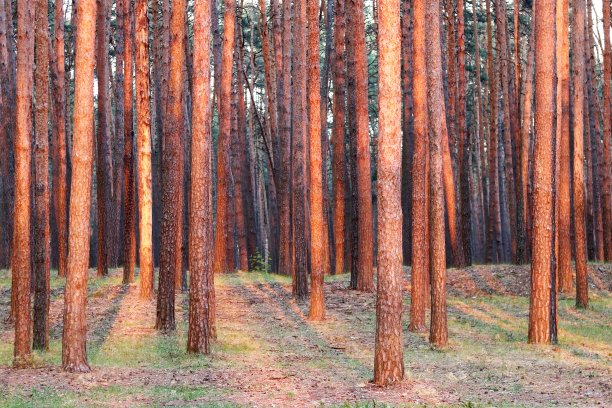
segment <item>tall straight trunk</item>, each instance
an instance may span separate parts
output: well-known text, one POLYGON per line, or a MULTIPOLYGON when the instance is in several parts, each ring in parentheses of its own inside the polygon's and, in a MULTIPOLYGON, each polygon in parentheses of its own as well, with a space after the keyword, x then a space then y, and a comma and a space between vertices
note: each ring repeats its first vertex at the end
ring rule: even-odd
POLYGON ((425 313, 428 302, 427 297, 429 293, 429 176, 429 147, 427 89, 427 80, 426 17, 426 0, 415 0, 413 18, 414 26, 413 58, 414 134, 414 157, 412 173, 412 214, 404 214, 404 218, 412 216, 412 257, 410 321, 409 330, 416 332, 423 332, 427 330, 425 313))
POLYGON ((171 44, 167 94, 167 105, 164 118, 164 132, 162 163, 162 219, 161 232, 162 238, 157 304, 157 312, 156 329, 164 332, 173 331, 175 327, 175 275, 182 273, 177 269, 177 259, 180 255, 179 250, 179 228, 182 215, 182 205, 177 205, 177 201, 182 201, 182 182, 180 165, 179 161, 183 154, 182 140, 184 129, 183 105, 182 100, 183 80, 185 13, 185 0, 174 0, 172 9, 170 29, 171 44))
POLYGON ((587 0, 587 20, 585 37, 587 54, 588 65, 587 65, 589 118, 590 126, 590 140, 587 140, 588 145, 591 149, 591 160, 588 161, 589 165, 592 170, 592 188, 587 192, 591 196, 593 216, 593 234, 595 242, 593 259, 603 262, 604 254, 602 217, 602 184, 603 174, 602 163, 603 165, 600 134, 602 133, 601 124, 601 113, 599 107, 599 101, 597 85, 597 71, 594 52, 595 45, 594 42, 592 10, 593 10, 592 0, 587 0))
MULTIPOLYGON (((529 175, 530 159, 529 154, 531 138, 533 87, 533 80, 535 65, 535 53, 536 49, 535 38, 535 11, 532 11, 531 24, 531 31, 529 43, 529 50, 526 68, 523 78, 523 88, 522 117, 520 155, 521 184, 523 204, 523 220, 518 220, 523 223, 526 230, 526 239, 528 244, 525 249, 530 252, 531 233, 531 208, 529 196, 529 175)), ((563 140, 561 140, 561 161, 563 158, 563 140)), ((562 183, 561 188, 557 194, 559 197, 562 193, 562 183)), ((569 158, 567 158, 567 164, 569 167, 569 158)), ((570 219, 568 214, 567 219, 568 224, 570 219)), ((530 258, 529 253, 527 258, 530 258)))
POLYGON ((585 100, 584 96, 585 72, 585 51, 584 47, 585 41, 585 0, 576 0, 573 9, 574 13, 572 30, 574 34, 572 47, 574 57, 572 61, 573 79, 573 137, 574 141, 573 162, 573 187, 575 242, 576 282, 576 306, 580 308, 588 308, 588 293, 586 264, 587 258, 585 217, 586 219, 585 205, 584 148, 584 136, 585 132, 584 119, 585 100))
POLYGON ((93 148, 94 144, 93 133, 94 110, 93 99, 95 52, 95 36, 96 0, 79 0, 77 5, 78 25, 76 36, 76 45, 74 91, 73 153, 70 201, 69 236, 66 281, 64 293, 64 310, 62 344, 62 366, 64 370, 72 372, 88 372, 86 345, 86 322, 87 276, 89 253, 89 230, 92 180, 93 148))
POLYGON ((573 285, 572 280, 571 261, 570 210, 571 206, 570 193, 570 83, 569 50, 569 0, 557 0, 556 20, 557 28, 556 60, 557 64, 557 127, 556 132, 559 149, 559 188, 557 192, 557 202, 558 214, 556 227, 558 238, 557 273, 559 284, 559 291, 567 293, 571 290, 573 285))
POLYGON ((280 232, 279 255, 279 264, 278 271, 283 274, 292 274, 291 239, 291 127, 292 121, 291 117, 292 97, 291 86, 292 80, 291 76, 292 62, 292 32, 291 27, 292 23, 291 2, 282 2, 282 16, 283 20, 282 29, 282 79, 279 84, 279 99, 280 107, 279 111, 280 151, 279 206, 279 227, 280 232))
POLYGON ((152 110, 154 117, 152 120, 152 145, 153 154, 152 165, 153 217, 153 253, 154 265, 159 264, 160 238, 161 198, 161 166, 163 119, 162 85, 163 77, 163 68, 162 34, 160 22, 162 11, 158 1, 153 1, 151 11, 153 19, 152 28, 152 38, 153 36, 151 56, 152 64, 151 71, 153 91, 152 110))
POLYGON ((325 270, 328 262, 326 257, 327 251, 325 237, 327 232, 325 222, 323 208, 323 168, 321 148, 321 93, 315 91, 320 87, 319 48, 319 29, 318 2, 309 1, 307 5, 308 32, 307 55, 307 85, 309 90, 308 95, 308 121, 310 188, 309 202, 310 206, 311 239, 311 291, 309 319, 316 321, 323 319, 325 310, 323 287, 325 270))
POLYGON ((369 132, 368 127, 368 79, 367 60, 365 40, 364 5, 363 0, 349 0, 347 12, 352 14, 351 21, 353 25, 355 40, 354 56, 355 76, 356 120, 356 133, 350 137, 356 137, 357 159, 357 182, 358 218, 358 247, 359 255, 357 261, 357 290, 364 291, 374 291, 373 271, 372 214, 372 205, 369 132))
POLYGON ((246 228, 244 187, 243 182, 245 181, 244 170, 246 155, 246 149, 243 144, 245 128, 244 123, 245 118, 244 99, 244 85, 242 45, 242 32, 240 24, 241 16, 239 15, 237 19, 237 28, 235 31, 236 38, 235 43, 236 79, 235 105, 236 131, 232 137, 232 170, 234 183, 236 231, 238 248, 238 269, 244 271, 248 271, 248 258, 246 228))
POLYGON ((345 3, 345 11, 347 28, 345 36, 346 42, 346 71, 347 111, 348 145, 347 188, 345 196, 346 202, 345 213, 347 213, 346 221, 347 223, 347 234, 345 246, 347 250, 347 262, 351 272, 350 289, 357 289, 358 273, 358 259, 359 255, 358 244, 358 237, 359 233, 358 224, 358 220, 359 206, 357 188, 357 168, 356 117, 356 81, 355 58, 355 49, 356 33, 355 14, 351 10, 352 6, 350 1, 345 3))
POLYGON ((307 121, 307 99, 306 95, 307 79, 306 55, 307 19, 306 0, 296 0, 294 4, 293 45, 293 108, 292 157, 292 176, 293 180, 292 195, 292 213, 294 257, 293 294, 298 300, 304 300, 308 293, 308 261, 306 227, 307 214, 306 201, 306 189, 307 177, 306 173, 307 121))
POLYGON ((123 247, 124 254, 123 283, 132 283, 134 279, 134 271, 136 260, 135 186, 134 159, 133 102, 134 98, 133 85, 133 54, 132 47, 133 41, 131 0, 124 0, 123 4, 124 50, 124 122, 123 190, 124 202, 124 224, 123 247))
POLYGON ((413 93, 413 23, 414 25, 411 9, 412 8, 411 1, 402 1, 401 27, 402 43, 402 85, 403 89, 402 98, 402 131, 403 135, 402 148, 402 211, 406 216, 403 217, 402 228, 403 258, 403 264, 412 265, 412 216, 408 216, 412 214, 413 199, 412 195, 413 187, 414 144, 413 93))
POLYGON ((602 195, 603 203, 603 221, 604 235, 605 259, 608 263, 612 261, 612 171, 612 155, 611 148, 612 126, 612 117, 611 88, 610 83, 612 75, 612 51, 610 39, 610 2, 603 0, 603 23, 604 43, 603 64, 604 62, 603 107, 604 130, 603 141, 603 167, 604 170, 602 195))
POLYGON ((388 385, 402 380, 404 374, 402 330, 402 219, 401 182, 402 178, 401 123, 402 96, 401 81, 401 61, 400 10, 400 0, 384 0, 380 1, 378 38, 379 60, 379 96, 378 101, 379 113, 378 158, 378 252, 377 261, 378 273, 376 311, 376 331, 374 373, 374 383, 378 385, 388 385))
POLYGON ((214 321, 211 317, 212 305, 214 301, 214 279, 212 267, 213 230, 212 185, 212 152, 210 82, 211 2, 196 2, 194 12, 193 95, 191 163, 191 174, 189 223, 189 266, 190 274, 189 325, 187 347, 188 352, 209 354, 210 350, 210 342, 214 321))
POLYGON ((50 295, 49 290, 50 266, 50 225, 49 202, 49 81, 49 54, 50 48, 49 35, 48 4, 47 0, 37 0, 35 5, 36 11, 36 32, 35 36, 36 48, 35 86, 36 90, 35 121, 35 155, 34 206, 33 251, 34 302, 33 325, 33 348, 41 350, 48 350, 49 314, 50 295))
POLYGON ((344 60, 346 26, 345 11, 345 0, 329 0, 335 1, 334 12, 334 60, 332 72, 333 86, 333 115, 332 144, 333 156, 332 160, 333 196, 333 219, 335 254, 335 274, 342 274, 345 270, 345 236, 346 232, 345 211, 346 170, 345 165, 345 98, 346 94, 344 70, 345 66, 344 60))
POLYGON ((68 225, 67 214, 68 203, 67 190, 66 125, 66 98, 65 79, 64 20, 63 2, 57 0, 55 4, 54 17, 53 62, 51 70, 52 74, 53 98, 53 119, 55 139, 54 145, 56 159, 53 165, 53 179, 52 184, 54 192, 54 206, 56 213, 58 257, 58 275, 62 277, 66 275, 67 241, 67 229, 68 225))
POLYGON ((109 62, 108 58, 109 48, 109 0, 97 0, 97 14, 96 31, 97 49, 96 68, 98 88, 97 101, 97 151, 96 174, 96 190, 98 226, 97 239, 97 266, 98 276, 106 276, 108 272, 108 256, 110 245, 110 221, 109 217, 111 213, 111 183, 112 179, 110 161, 111 157, 110 148, 110 135, 108 115, 110 99, 109 94, 110 87, 109 80, 109 62))
POLYGON ((437 347, 445 347, 448 341, 446 298, 446 259, 445 246, 443 172, 442 165, 443 146, 444 140, 448 140, 444 100, 442 65, 442 51, 440 34, 440 7, 439 0, 428 1, 425 17, 427 37, 426 41, 427 63, 427 95, 429 128, 431 137, 429 145, 430 161, 430 202, 429 215, 431 294, 431 309, 430 342, 437 347))
POLYGON ((487 55, 489 90, 489 106, 490 110, 489 139, 488 147, 489 157, 488 167, 489 171, 489 209, 487 260, 493 264, 501 260, 501 227, 499 197, 497 148, 498 146, 498 94, 496 74, 494 63, 491 12, 490 7, 491 0, 486 0, 487 30, 487 55))
MULTIPOLYGON (((554 99, 555 85, 555 66, 550 62, 555 60, 555 0, 537 0, 535 8, 535 44, 536 48, 535 65, 535 140, 533 156, 533 177, 535 188, 532 195, 533 215, 532 263, 531 272, 531 288, 528 339, 529 343, 546 344, 551 342, 550 311, 551 305, 551 278, 554 234, 552 226, 554 221, 553 202, 554 174, 554 159, 551 154, 554 144, 554 132, 555 110, 554 99)), ((580 113, 581 106, 575 106, 575 112, 580 113)))
POLYGON ((476 172, 475 176, 480 178, 476 180, 477 198, 481 210, 476 213, 479 226, 475 235, 478 241, 477 248, 477 257, 478 261, 484 261, 485 257, 484 252, 484 247, 486 240, 486 215, 488 204, 486 185, 487 176, 486 173, 486 166, 483 165, 485 159, 484 148, 485 128, 485 117, 482 97, 481 74, 480 41, 476 6, 478 0, 474 0, 472 5, 473 25, 473 37, 475 60, 476 107, 476 124, 473 137, 474 142, 473 145, 476 150, 474 152, 476 161, 475 166, 476 172))
POLYGON ((151 135, 151 125, 149 71, 149 33, 147 13, 147 0, 137 0, 135 4, 135 60, 137 127, 138 183, 139 248, 140 284, 140 299, 153 299, 153 284, 154 266, 152 236, 153 213, 152 202, 151 135))
POLYGON ((236 15, 236 7, 235 0, 225 0, 222 64, 219 97, 219 128, 217 174, 217 213, 213 269, 215 273, 228 272, 228 262, 226 255, 228 242, 230 238, 227 233, 229 218, 229 186, 228 181, 229 177, 231 130, 231 102, 234 41, 234 34, 236 15))
POLYGON ((470 171, 469 158, 469 144, 467 138, 466 105, 467 79, 465 65, 465 43, 464 0, 457 0, 457 88, 456 111, 457 122, 456 123, 458 155, 458 166, 457 173, 459 177, 460 204, 461 214, 459 218, 461 225, 458 227, 462 229, 463 259, 463 265, 467 265, 471 264, 472 255, 471 252, 471 226, 472 222, 470 202, 470 186, 469 175, 470 171))
POLYGON ((507 211, 509 215, 510 231, 510 238, 512 261, 519 263, 520 253, 517 246, 517 202, 516 198, 513 156, 513 127, 511 121, 511 109, 512 105, 511 100, 511 92, 509 88, 512 83, 510 77, 510 70, 508 60, 508 45, 507 28, 506 5, 505 0, 496 0, 495 7, 496 11, 495 18, 497 28, 496 33, 497 44, 500 51, 500 75, 499 79, 501 84, 502 98, 503 137, 505 178, 507 211))
MULTIPOLYGON (((115 101, 114 112, 114 124, 113 155, 114 159, 113 168, 113 192, 112 237, 113 243, 110 257, 111 261, 111 265, 116 266, 119 262, 122 254, 126 254, 121 240, 123 225, 122 221, 123 209, 123 185, 124 187, 123 175, 124 135, 125 131, 124 112, 125 98, 124 89, 125 85, 124 76, 124 47, 125 37, 124 22, 125 18, 124 14, 125 4, 125 0, 117 0, 115 7, 116 13, 116 27, 114 31, 115 55, 115 74, 113 79, 114 97, 115 101)), ((123 258, 124 266, 127 264, 123 258)))
POLYGON ((11 263, 14 295, 12 306, 15 318, 14 358, 13 365, 17 367, 29 365, 31 356, 30 311, 30 293, 31 275, 30 252, 30 232, 31 198, 30 192, 31 172, 32 93, 33 89, 34 49, 34 8, 30 6, 26 0, 20 0, 17 4, 17 11, 18 27, 16 91, 15 161, 15 191, 13 245, 12 261, 11 263))
POLYGON ((330 159, 330 139, 328 133, 328 110, 331 62, 333 38, 332 31, 332 24, 334 0, 329 0, 326 4, 325 0, 321 1, 321 12, 323 15, 323 23, 325 27, 325 46, 323 66, 322 68, 320 90, 322 100, 320 105, 321 133, 322 184, 323 196, 323 223, 324 227, 323 240, 323 244, 325 251, 325 260, 324 271, 326 275, 331 273, 335 266, 334 254, 333 231, 333 222, 331 215, 328 163, 330 159))

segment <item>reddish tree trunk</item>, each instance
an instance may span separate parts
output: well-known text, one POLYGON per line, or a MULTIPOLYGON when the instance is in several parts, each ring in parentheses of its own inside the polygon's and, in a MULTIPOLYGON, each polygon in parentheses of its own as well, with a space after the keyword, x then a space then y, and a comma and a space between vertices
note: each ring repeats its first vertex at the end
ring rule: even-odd
POLYGON ((345 149, 345 94, 346 96, 344 70, 345 66, 344 59, 346 26, 345 11, 345 0, 334 0, 335 4, 334 15, 334 62, 332 74, 334 94, 333 99, 333 117, 332 140, 333 157, 332 162, 333 190, 333 219, 335 254, 335 274, 341 274, 346 270, 345 253, 345 237, 346 233, 345 214, 345 192, 346 188, 345 149))
POLYGON ((195 353, 209 353, 214 320, 211 316, 214 300, 214 279, 212 267, 213 226, 212 195, 212 155, 210 81, 210 31, 211 2, 199 2, 195 4, 194 15, 193 104, 193 136, 191 150, 191 178, 189 224, 189 266, 190 274, 189 325, 187 351, 195 353))
POLYGON ((89 229, 92 182, 93 125, 94 118, 93 97, 95 50, 95 32, 96 0, 79 0, 77 5, 78 23, 76 38, 74 109, 74 119, 73 131, 74 135, 70 203, 69 234, 66 282, 64 297, 64 311, 62 345, 62 366, 64 370, 74 372, 89 372, 86 350, 86 322, 87 276, 89 252, 89 229))
POLYGON ((230 197, 228 181, 229 169, 229 159, 231 136, 231 102, 234 41, 235 37, 234 33, 236 16, 236 7, 235 0, 225 0, 222 64, 219 98, 219 132, 217 174, 217 213, 215 243, 215 250, 213 267, 214 273, 223 273, 228 271, 227 247, 229 238, 227 234, 229 218, 229 207, 228 198, 230 197))
POLYGON ((365 40, 364 5, 363 0, 349 0, 348 4, 347 13, 352 14, 350 21, 353 26, 354 44, 355 92, 356 133, 349 136, 356 138, 356 167, 357 183, 356 187, 358 204, 358 236, 357 279, 356 289, 362 291, 374 291, 374 285, 373 277, 372 208, 371 177, 370 160, 370 149, 368 123, 368 81, 367 58, 365 40))
POLYGON ((376 309, 376 331, 374 373, 374 383, 378 385, 388 385, 402 380, 404 373, 402 331, 402 255, 401 156, 401 111, 402 107, 401 68, 400 5, 399 0, 382 0, 380 4, 378 40, 379 58, 379 92, 378 179, 378 254, 377 261, 378 273, 376 309))
POLYGON ((18 27, 16 93, 15 160, 15 192, 13 245, 12 262, 11 262, 13 285, 12 307, 15 318, 14 367, 29 365, 31 356, 30 311, 30 283, 31 278, 30 249, 30 232, 31 198, 30 192, 31 178, 31 162, 32 102, 34 55, 34 8, 25 0, 20 0, 17 4, 17 11, 18 27))
POLYGON ((149 58, 148 43, 149 35, 146 0, 137 0, 135 4, 135 53, 137 130, 138 176, 139 233, 140 295, 141 299, 151 299, 153 295, 153 285, 154 265, 152 239, 152 226, 153 220, 152 197, 151 152, 151 115, 149 103, 150 99, 149 90, 149 58))
POLYGON ((437 347, 442 347, 446 346, 448 339, 446 301, 446 263, 444 225, 444 203, 442 158, 443 154, 443 144, 448 140, 446 118, 444 105, 442 65, 442 53, 440 41, 440 9, 439 0, 428 1, 425 17, 427 37, 426 41, 427 61, 427 97, 429 126, 431 138, 429 146, 430 158, 430 199, 429 218, 431 291, 431 311, 430 342, 437 347))
POLYGON ((136 260, 136 241, 135 202, 134 148, 133 113, 133 68, 132 45, 133 40, 131 18, 131 0, 124 0, 123 4, 124 44, 124 139, 123 176, 124 215, 123 256, 124 265, 123 272, 123 284, 132 283, 134 279, 134 271, 136 260))
POLYGON ((412 214, 404 214, 404 217, 412 217, 412 256, 410 330, 416 332, 425 332, 427 328, 425 312, 428 303, 429 287, 429 193, 429 147, 427 89, 427 76, 426 21, 426 1, 418 0, 414 2, 414 12, 413 16, 414 26, 413 58, 414 134, 414 156, 412 176, 412 214))
POLYGON ((310 206, 311 239, 311 287, 312 285, 309 319, 316 321, 323 319, 325 311, 323 285, 324 281, 324 275, 327 263, 326 241, 323 237, 327 234, 323 210, 323 171, 321 147, 321 94, 317 91, 320 86, 319 50, 319 29, 318 2, 309 1, 307 6, 308 32, 307 56, 308 60, 307 73, 308 77, 307 84, 309 90, 308 95, 308 121, 310 188, 309 202, 310 206))

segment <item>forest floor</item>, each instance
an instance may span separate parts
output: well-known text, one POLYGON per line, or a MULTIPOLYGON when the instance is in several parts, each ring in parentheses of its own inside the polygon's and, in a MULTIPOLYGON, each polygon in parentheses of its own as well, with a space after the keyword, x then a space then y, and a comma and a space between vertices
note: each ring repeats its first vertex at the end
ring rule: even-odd
MULTIPOLYGON (((372 385, 375 321, 375 295, 347 290, 348 275, 327 277, 325 286, 327 319, 317 324, 307 320, 308 304, 292 301, 290 278, 271 274, 238 272, 217 277, 218 339, 209 358, 185 353, 188 294, 180 294, 177 303, 178 329, 174 335, 159 335, 154 331, 155 302, 139 302, 137 285, 121 286, 121 270, 113 270, 108 278, 95 278, 95 271, 90 271, 88 311, 88 354, 92 373, 74 375, 60 370, 63 299, 63 280, 52 275, 50 350, 45 353, 35 352, 33 369, 11 369, 13 330, 5 321, 9 311, 10 280, 8 271, 0 271, 0 406, 93 406, 112 407, 159 406, 357 407, 437 405, 470 407, 481 406, 608 406, 612 400, 612 264, 589 264, 591 305, 588 310, 575 310, 573 295, 559 297, 559 345, 542 347, 527 344, 529 267, 508 265, 482 266, 448 270, 448 316, 450 344, 445 350, 431 349, 425 336, 404 331, 406 381, 385 390, 372 385)), ((410 269, 405 269, 404 328, 409 317, 410 269)))

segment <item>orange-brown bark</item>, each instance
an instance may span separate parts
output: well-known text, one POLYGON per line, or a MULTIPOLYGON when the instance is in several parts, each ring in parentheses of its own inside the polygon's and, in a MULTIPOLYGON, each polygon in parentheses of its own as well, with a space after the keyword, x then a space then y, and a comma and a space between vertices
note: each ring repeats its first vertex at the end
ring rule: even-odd
POLYGON ((533 181, 534 189, 532 198, 533 214, 532 262, 531 273, 531 287, 528 342, 533 343, 551 343, 550 317, 551 299, 551 261, 554 237, 553 232, 553 185, 554 158, 552 154, 554 143, 554 112, 555 66, 549 62, 555 59, 555 0, 537 0, 535 8, 535 43, 537 47, 536 53, 535 90, 535 139, 533 157, 533 181))
POLYGON ((429 165, 428 105, 427 100, 427 64, 425 7, 425 0, 418 0, 414 2, 413 70, 414 132, 414 156, 412 176, 412 214, 404 214, 404 217, 412 217, 412 256, 410 330, 416 332, 423 332, 427 330, 425 313, 428 302, 429 287, 429 165))
POLYGON ((374 375, 374 383, 383 386, 392 384, 402 380, 404 373, 402 331, 402 219, 401 192, 401 142, 402 138, 401 127, 402 92, 401 85, 401 57, 400 5, 399 0, 381 0, 379 14, 378 48, 379 52, 379 98, 378 171, 378 254, 377 261, 378 273, 376 311, 376 329, 374 375))
POLYGON ((213 230, 212 191, 212 146, 211 127, 210 72, 211 2, 203 1, 195 3, 194 16, 193 90, 192 130, 193 134, 191 149, 191 180, 189 222, 189 266, 190 274, 189 325, 187 347, 188 352, 201 353, 209 353, 214 319, 209 318, 214 309, 211 304, 214 303, 214 277, 212 267, 213 230))
POLYGON ((308 32, 307 55, 308 89, 308 121, 310 188, 309 202, 310 206, 311 274, 311 291, 309 320, 323 320, 325 311, 323 287, 325 269, 328 262, 327 257, 326 243, 324 237, 327 234, 323 211, 323 185, 321 143, 321 96, 318 90, 320 84, 319 51, 319 29, 318 2, 310 0, 307 5, 308 32))
POLYGON ((346 25, 345 12, 345 0, 329 0, 335 1, 334 12, 334 58, 332 74, 334 92, 333 97, 333 113, 332 146, 333 155, 332 160, 333 192, 333 219, 335 254, 335 274, 342 274, 345 270, 345 236, 346 232, 345 215, 346 166, 345 155, 345 91, 344 58, 346 25))
POLYGON ((148 43, 149 35, 147 13, 147 0, 137 0, 135 4, 135 60, 136 94, 137 124, 138 183, 139 245, 140 287, 140 298, 145 299, 150 299, 154 296, 153 285, 154 263, 153 257, 152 234, 153 213, 152 204, 151 143, 151 124, 149 74, 149 56, 148 43))
POLYGON ((235 34, 236 7, 235 0, 225 0, 224 26, 223 37, 222 67, 219 96, 219 131, 217 173, 216 222, 215 247, 213 269, 214 273, 223 273, 228 271, 227 248, 229 238, 227 234, 229 218, 229 189, 228 180, 230 160, 231 124, 231 105, 233 54, 235 34))
POLYGON ((430 139, 429 143, 430 163, 429 177, 430 177, 429 239, 431 286, 431 309, 430 342, 437 347, 445 347, 448 341, 446 298, 446 265, 444 215, 443 162, 444 142, 448 140, 443 90, 442 55, 440 32, 440 9, 439 0, 428 1, 426 8, 426 30, 429 34, 426 39, 427 63, 427 96, 430 139))
POLYGON ((368 122, 368 71, 365 38, 364 7, 364 0, 349 0, 347 12, 352 14, 351 22, 354 26, 355 45, 354 54, 355 79, 356 117, 356 134, 349 137, 356 137, 357 157, 357 182, 358 218, 358 247, 359 255, 357 261, 357 290, 364 291, 374 291, 374 285, 373 277, 372 208, 371 177, 370 162, 370 150, 368 122))
POLYGON ((585 41, 585 12, 586 6, 584 0, 576 0, 573 4, 573 55, 572 65, 573 93, 573 137, 574 141, 573 176, 575 243, 576 282, 576 307, 588 308, 588 293, 586 265, 587 261, 587 250, 586 246, 587 240, 585 203, 584 150, 584 144, 585 126, 584 122, 585 102, 585 51, 584 47, 585 41))
POLYGON ((30 227, 31 205, 30 189, 31 179, 31 145, 32 117, 31 113, 32 103, 34 56, 34 8, 29 5, 27 0, 20 0, 17 4, 17 17, 18 23, 17 40, 17 68, 15 145, 15 190, 13 244, 12 263, 11 261, 14 297, 12 297, 12 308, 15 319, 14 366, 20 366, 29 365, 31 356, 30 311, 30 281, 31 277, 30 250, 30 227))
POLYGON ((76 38, 74 109, 73 128, 73 148, 70 202, 69 234, 66 284, 64 294, 64 311, 62 345, 62 366, 64 370, 72 372, 89 372, 86 351, 86 322, 87 276, 89 256, 89 231, 93 156, 93 123, 94 119, 93 96, 95 52, 95 32, 96 0, 79 0, 77 5, 78 23, 76 38))
POLYGON ((556 55, 557 67, 557 126, 556 131, 559 156, 559 188, 557 192, 557 202, 558 214, 556 226, 558 237, 557 271, 559 286, 559 291, 568 293, 572 288, 573 284, 572 280, 571 259, 572 253, 571 249, 570 220, 571 203, 570 196, 570 83, 569 50, 569 0, 558 0, 556 17, 557 29, 556 55))

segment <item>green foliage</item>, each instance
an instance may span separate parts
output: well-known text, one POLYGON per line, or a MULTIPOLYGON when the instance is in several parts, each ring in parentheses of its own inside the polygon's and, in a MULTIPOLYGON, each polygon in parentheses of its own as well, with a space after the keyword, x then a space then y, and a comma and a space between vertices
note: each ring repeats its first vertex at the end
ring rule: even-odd
POLYGON ((269 262, 265 262, 267 261, 258 249, 255 254, 250 257, 249 262, 250 267, 249 271, 253 272, 264 273, 270 273, 270 267, 269 262))

